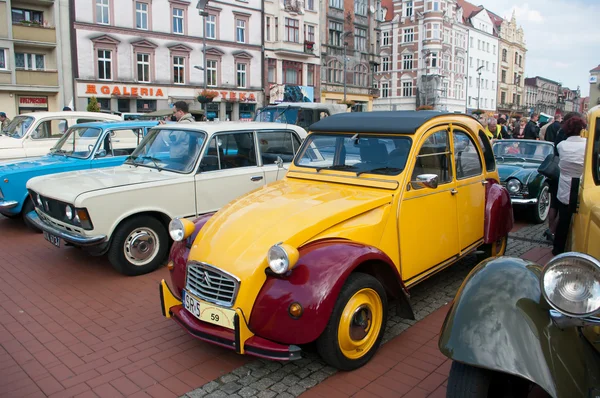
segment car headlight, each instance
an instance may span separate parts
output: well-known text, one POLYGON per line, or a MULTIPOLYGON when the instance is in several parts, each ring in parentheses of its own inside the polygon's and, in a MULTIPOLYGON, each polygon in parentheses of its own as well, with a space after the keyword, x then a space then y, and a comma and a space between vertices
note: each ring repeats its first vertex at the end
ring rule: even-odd
POLYGON ((187 219, 174 218, 169 224, 169 233, 172 239, 177 242, 181 241, 185 239, 191 235, 195 230, 195 224, 187 219))
POLYGON ((43 207, 43 205, 41 197, 39 194, 35 193, 37 204, 39 207, 43 207))
POLYGON ((521 182, 518 180, 514 178, 509 180, 508 180, 506 185, 507 189, 510 193, 515 193, 519 192, 522 186, 521 182))
POLYGON ((600 311, 600 261, 586 254, 575 252, 559 254, 547 263, 542 273, 541 284, 543 296, 554 309, 566 315, 574 317, 584 317, 592 315, 600 311))
POLYGON ((270 268, 274 273, 279 274, 283 274, 292 269, 298 260, 299 256, 299 252, 294 248, 286 244, 278 243, 280 244, 273 245, 269 250, 267 254, 267 258, 268 264, 270 268))
POLYGON ((67 219, 72 220, 73 218, 73 210, 71 206, 70 205, 66 205, 65 210, 65 217, 66 215, 67 219))

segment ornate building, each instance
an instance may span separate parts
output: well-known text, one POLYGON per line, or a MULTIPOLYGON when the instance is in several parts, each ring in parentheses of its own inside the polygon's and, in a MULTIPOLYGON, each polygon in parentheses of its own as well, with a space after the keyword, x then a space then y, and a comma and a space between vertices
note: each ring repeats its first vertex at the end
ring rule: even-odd
POLYGON ((372 110, 373 100, 379 96, 379 90, 374 87, 374 67, 380 63, 379 23, 383 18, 380 0, 370 3, 369 0, 322 0, 321 29, 321 102, 337 103, 345 99, 354 102, 353 111, 368 111, 372 110))
POLYGON ((551 116, 554 116, 560 104, 559 100, 562 96, 562 92, 561 83, 543 77, 538 76, 525 79, 526 103, 528 113, 534 112, 537 113, 541 112, 551 116))
POLYGON ((386 10, 385 21, 382 25, 382 62, 376 73, 381 96, 376 102, 375 109, 388 110, 410 110, 422 106, 430 106, 435 109, 465 112, 465 88, 467 49, 467 29, 463 24, 463 11, 454 0, 396 0, 383 3, 386 10))
POLYGON ((525 82, 524 75, 526 56, 526 46, 523 29, 517 24, 514 12, 510 20, 502 20, 499 30, 500 56, 498 66, 498 90, 497 97, 498 111, 501 113, 521 112, 526 109, 525 98, 525 82))

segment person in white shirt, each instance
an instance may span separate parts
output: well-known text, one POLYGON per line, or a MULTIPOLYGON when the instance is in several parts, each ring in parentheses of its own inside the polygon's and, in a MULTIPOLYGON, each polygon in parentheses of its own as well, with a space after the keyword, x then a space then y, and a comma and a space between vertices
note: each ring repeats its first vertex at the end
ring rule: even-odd
POLYGON ((586 138, 580 137, 581 131, 587 127, 586 121, 581 117, 576 116, 569 119, 562 126, 562 130, 567 138, 558 144, 557 149, 560 161, 559 160, 560 175, 557 194, 558 204, 558 224, 556 230, 552 254, 557 255, 564 252, 572 217, 572 213, 569 208, 571 186, 572 178, 581 178, 583 171, 583 167, 585 154, 586 138))

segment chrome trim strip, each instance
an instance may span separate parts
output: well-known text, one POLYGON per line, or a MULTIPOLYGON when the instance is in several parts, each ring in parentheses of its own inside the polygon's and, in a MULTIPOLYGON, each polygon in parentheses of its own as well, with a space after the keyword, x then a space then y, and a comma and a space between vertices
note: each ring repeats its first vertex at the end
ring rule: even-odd
MULTIPOLYGON (((318 172, 314 172, 299 170, 290 170, 291 173, 296 173, 309 175, 314 176, 326 176, 346 178, 351 179, 355 179, 361 181, 372 181, 391 184, 395 184, 397 188, 400 183, 396 180, 389 180, 373 178, 363 177, 357 177, 354 175, 347 175, 332 173, 330 172, 336 170, 321 170, 323 171, 327 171, 327 173, 318 172)), ((404 170, 397 175, 390 177, 397 177, 404 172, 404 170)), ((319 181, 326 182, 330 182, 332 181, 323 180, 319 179, 319 181)))
POLYGON ((561 329, 565 329, 571 327, 599 326, 600 326, 600 318, 594 317, 578 318, 570 317, 556 310, 551 309, 549 312, 550 317, 556 326, 561 329))
POLYGON ((32 211, 26 215, 27 219, 35 226, 39 229, 48 233, 56 236, 68 242, 78 246, 93 246, 105 242, 107 239, 106 235, 101 235, 88 237, 72 234, 54 227, 43 221, 36 212, 37 211, 32 211))
POLYGON ((185 289, 190 291, 190 293, 202 300, 221 306, 225 308, 232 308, 237 298, 241 283, 240 279, 234 275, 228 272, 209 264, 202 262, 190 260, 187 264, 186 268, 193 265, 208 269, 213 272, 220 274, 226 277, 231 278, 234 283, 234 290, 232 294, 231 302, 229 302, 208 298, 194 289, 189 289, 188 284, 188 280, 189 272, 186 271, 185 285, 185 289))
POLYGON ((0 201, 0 209, 11 209, 17 206, 19 202, 15 201, 0 201))
POLYGON ((511 199, 511 203, 516 204, 537 204, 538 200, 537 198, 524 199, 512 198, 511 199))

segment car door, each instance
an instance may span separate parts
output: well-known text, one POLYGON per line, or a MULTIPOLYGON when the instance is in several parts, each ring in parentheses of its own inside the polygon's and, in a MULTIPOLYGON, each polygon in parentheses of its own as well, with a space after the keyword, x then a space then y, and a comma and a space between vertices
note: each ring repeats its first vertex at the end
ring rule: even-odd
POLYGON ((456 184, 456 194, 458 222, 458 232, 459 244, 461 253, 471 248, 474 244, 478 244, 483 239, 484 233, 485 189, 486 180, 483 171, 482 157, 474 139, 464 130, 453 128, 452 135, 456 184))
POLYGON ((258 140, 258 147, 263 169, 265 176, 266 184, 273 182, 284 177, 287 169, 289 165, 293 160, 295 154, 299 148, 301 143, 300 139, 294 131, 288 130, 275 130, 271 131, 265 130, 260 130, 256 132, 258 140), (279 156, 284 162, 283 166, 285 169, 280 168, 276 163, 279 156))
POLYGON ((112 129, 105 132, 104 135, 97 146, 92 165, 92 168, 109 167, 121 165, 129 155, 131 155, 136 148, 143 137, 144 131, 142 128, 129 129, 125 128, 119 129, 112 129))
POLYGON ((197 215, 217 210, 233 200, 253 190, 265 185, 265 176, 262 169, 258 164, 255 132, 250 131, 221 132, 212 137, 205 147, 195 180, 195 186, 197 209, 197 215))
POLYGON ((29 134, 24 141, 23 146, 25 151, 26 157, 31 157, 42 156, 48 153, 50 150, 63 135, 67 130, 69 125, 66 119, 62 118, 57 119, 50 119, 39 121, 38 123, 29 134))
POLYGON ((439 184, 437 188, 430 188, 420 187, 411 182, 407 183, 404 194, 400 203, 399 221, 400 251, 402 279, 410 284, 426 275, 428 270, 441 265, 456 257, 459 252, 457 213, 456 182, 453 175, 451 139, 447 126, 433 128, 422 136, 417 146, 417 156, 413 159, 409 169, 410 181, 415 181, 417 176, 425 174, 436 174, 439 178, 439 184))

